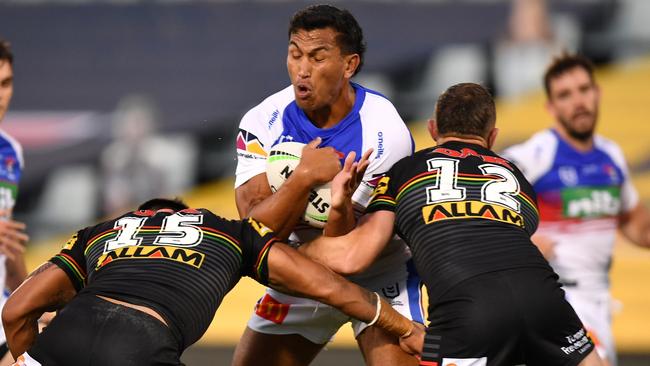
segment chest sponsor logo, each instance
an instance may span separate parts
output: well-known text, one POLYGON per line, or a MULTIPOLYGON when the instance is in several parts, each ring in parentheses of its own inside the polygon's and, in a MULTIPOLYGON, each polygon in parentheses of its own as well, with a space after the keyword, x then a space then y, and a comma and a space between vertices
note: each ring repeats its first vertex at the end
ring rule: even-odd
POLYGON ((111 251, 99 257, 97 261, 96 270, 97 270, 114 261, 119 260, 135 260, 133 259, 145 260, 158 259, 169 260, 185 264, 196 268, 200 268, 205 258, 205 254, 189 249, 170 246, 139 246, 135 247, 126 247, 111 251))
POLYGON ((602 188, 598 189, 592 188, 567 188, 561 191, 563 206, 563 216, 569 218, 592 218, 614 216, 618 215, 621 209, 620 188, 616 187, 602 188))
POLYGON ((510 209, 504 207, 487 204, 479 201, 462 201, 460 202, 445 202, 426 206, 422 208, 422 213, 425 224, 430 224, 442 221, 456 219, 485 219, 502 222, 515 225, 519 227, 525 227, 523 216, 510 209))
POLYGON ((15 190, 11 188, 6 186, 0 185, 0 209, 7 210, 12 210, 15 205, 15 190))

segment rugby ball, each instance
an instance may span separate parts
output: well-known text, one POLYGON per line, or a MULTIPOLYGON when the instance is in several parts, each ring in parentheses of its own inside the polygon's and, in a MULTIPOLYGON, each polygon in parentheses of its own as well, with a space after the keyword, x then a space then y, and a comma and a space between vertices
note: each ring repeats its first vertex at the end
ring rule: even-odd
MULTIPOLYGON (((302 150, 305 144, 296 142, 283 142, 273 147, 270 151, 267 159, 266 168, 266 172, 271 191, 276 192, 279 188, 289 177, 300 162, 302 150)), ((311 226, 318 228, 323 228, 326 224, 331 203, 331 193, 330 188, 331 184, 328 183, 312 188, 309 197, 307 206, 302 219, 311 226)))

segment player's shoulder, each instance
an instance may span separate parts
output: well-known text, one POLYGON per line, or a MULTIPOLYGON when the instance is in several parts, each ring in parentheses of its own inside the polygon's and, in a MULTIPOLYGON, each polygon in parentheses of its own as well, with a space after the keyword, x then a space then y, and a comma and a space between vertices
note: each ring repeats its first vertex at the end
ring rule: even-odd
POLYGON ((295 95, 292 86, 290 85, 283 89, 269 96, 252 108, 248 110, 242 119, 242 123, 249 121, 254 121, 258 122, 271 123, 269 119, 278 119, 285 108, 295 100, 295 95))
POLYGON ((22 146, 19 142, 5 131, 0 128, 0 144, 8 148, 13 151, 13 155, 14 153, 21 167, 24 167, 23 153, 22 146))
POLYGON ((380 93, 357 84, 353 85, 359 90, 363 90, 365 94, 363 104, 360 109, 359 113, 364 135, 368 141, 377 139, 375 149, 379 152, 385 149, 398 149, 403 145, 408 151, 404 154, 409 155, 413 152, 413 141, 410 131, 394 106, 385 96, 380 93))
POLYGON ((615 163, 622 166, 626 165, 624 154, 619 144, 614 141, 599 134, 594 134, 594 147, 608 155, 615 163))
POLYGON ((622 154, 622 150, 619 144, 613 140, 603 136, 599 134, 594 134, 594 146, 599 149, 604 151, 607 153, 618 154, 622 154))
POLYGON ((545 129, 534 134, 528 139, 520 143, 511 146, 505 149, 502 153, 503 156, 512 157, 515 161, 518 156, 525 158, 527 158, 546 153, 547 154, 556 151, 558 142, 557 137, 552 131, 551 129, 545 129))
POLYGON ((363 90, 365 94, 364 101, 360 111, 361 114, 381 115, 385 118, 397 117, 403 124, 403 122, 392 102, 384 95, 377 91, 370 89, 358 84, 354 84, 354 87, 360 90, 363 90))
POLYGON ((519 144, 514 145, 507 148, 499 155, 517 166, 530 182, 534 182, 540 177, 551 169, 555 160, 558 147, 558 137, 550 128, 536 133, 527 140, 519 144))

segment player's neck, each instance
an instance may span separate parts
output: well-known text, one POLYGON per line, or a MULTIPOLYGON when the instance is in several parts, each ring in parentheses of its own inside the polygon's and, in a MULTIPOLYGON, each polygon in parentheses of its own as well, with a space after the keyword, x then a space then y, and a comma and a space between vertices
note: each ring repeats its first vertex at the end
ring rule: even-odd
POLYGON ((478 137, 468 137, 449 136, 439 137, 435 141, 439 146, 447 142, 454 141, 463 142, 482 146, 483 147, 489 149, 488 145, 485 139, 478 137))
POLYGON ((577 151, 583 152, 587 152, 593 149, 594 140, 593 135, 589 138, 585 140, 579 139, 572 136, 559 124, 555 126, 555 130, 559 134, 561 138, 577 151))
POLYGON ((321 128, 330 128, 335 126, 349 114, 354 106, 356 97, 355 91, 351 84, 348 82, 347 86, 343 88, 340 94, 332 104, 317 110, 309 111, 305 111, 305 113, 316 127, 321 128))

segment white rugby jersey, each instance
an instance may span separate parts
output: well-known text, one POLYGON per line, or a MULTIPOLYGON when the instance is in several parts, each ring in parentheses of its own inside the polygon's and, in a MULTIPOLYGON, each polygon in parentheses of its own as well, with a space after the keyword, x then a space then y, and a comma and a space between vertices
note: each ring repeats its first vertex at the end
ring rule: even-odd
MULTIPOLYGON (((10 211, 14 208, 17 196, 18 188, 18 183, 20 179, 24 165, 21 145, 4 131, 0 130, 0 209, 10 211)), ((4 254, 0 254, 0 289, 3 293, 0 293, 0 311, 9 295, 6 285, 6 270, 5 261, 6 259, 4 254)), ((0 324, 0 343, 5 342, 5 336, 1 322, 0 324)), ((0 219, 7 219, 8 217, 0 217, 0 219)))
MULTIPOLYGON (((355 102, 351 112, 334 127, 323 129, 314 126, 306 115, 296 104, 294 91, 291 85, 269 97, 246 113, 240 123, 236 142, 238 158, 235 187, 239 187, 253 177, 261 173, 265 173, 267 155, 272 147, 279 143, 289 141, 307 143, 318 137, 322 138, 321 146, 330 146, 346 155, 351 151, 355 151, 357 160, 370 148, 374 149, 362 183, 352 197, 355 203, 361 207, 366 208, 376 184, 395 162, 413 153, 414 143, 409 130, 390 101, 378 93, 356 84, 352 83, 356 93, 355 102)), ((377 267, 386 265, 385 261, 389 256, 402 264, 410 255, 402 241, 390 245, 383 256, 366 273, 374 273, 377 267)), ((320 230, 303 223, 297 226, 290 239, 300 242, 305 242, 321 234, 320 230)))
POLYGON ((550 237, 555 243, 555 257, 550 263, 566 285, 587 289, 606 289, 609 284, 609 271, 619 215, 632 209, 638 204, 638 194, 630 181, 627 166, 622 152, 617 144, 596 134, 593 149, 587 152, 578 151, 560 137, 553 128, 537 133, 526 142, 507 148, 503 155, 517 164, 536 191, 540 213, 540 223, 538 233, 550 237))

